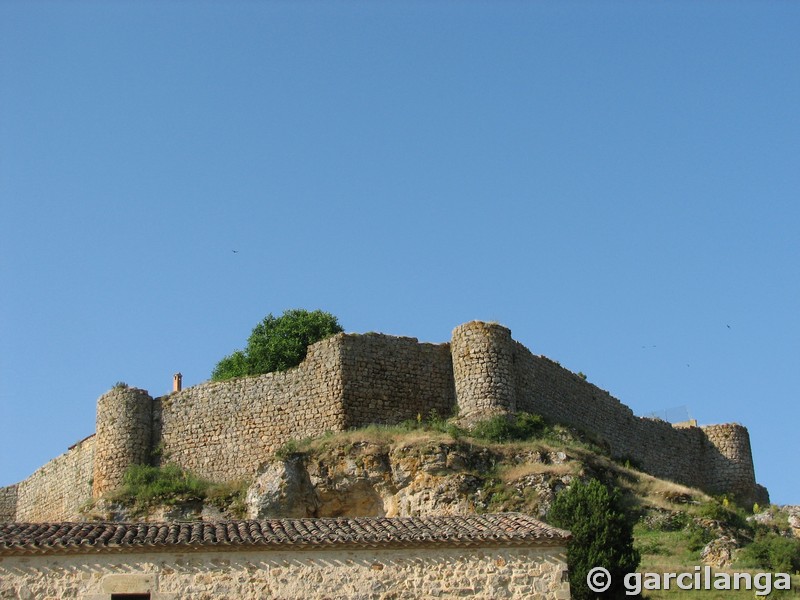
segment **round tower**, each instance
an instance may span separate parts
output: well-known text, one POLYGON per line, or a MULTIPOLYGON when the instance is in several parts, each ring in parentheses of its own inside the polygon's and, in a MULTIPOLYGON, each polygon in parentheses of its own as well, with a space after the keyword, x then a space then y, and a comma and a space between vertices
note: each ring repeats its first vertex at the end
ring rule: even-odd
POLYGON ((133 464, 149 464, 151 453, 152 412, 153 400, 145 390, 119 385, 99 398, 97 404, 96 429, 93 484, 93 497, 98 498, 122 485, 124 472, 133 464))
POLYGON ((472 321, 455 328, 452 333, 451 346, 457 403, 460 415, 469 419, 484 418, 491 415, 515 411, 514 371, 514 346, 510 330, 498 324, 476 321, 472 321))
POLYGON ((748 430, 744 426, 737 424, 721 424, 701 427, 707 439, 704 469, 707 488, 716 494, 728 494, 744 505, 749 507, 759 496, 757 489, 748 430))

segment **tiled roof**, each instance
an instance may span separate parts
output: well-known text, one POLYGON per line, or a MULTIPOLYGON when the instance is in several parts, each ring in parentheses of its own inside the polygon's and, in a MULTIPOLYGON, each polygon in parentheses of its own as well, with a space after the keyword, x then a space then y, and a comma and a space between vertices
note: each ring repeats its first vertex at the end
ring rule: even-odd
POLYGON ((259 547, 277 549, 304 549, 338 547, 358 547, 367 548, 425 546, 456 547, 508 545, 520 546, 565 545, 570 533, 549 526, 529 516, 516 513, 431 517, 283 519, 213 522, 141 523, 0 523, 0 555, 54 553, 83 553, 108 551, 167 550, 179 551, 228 548, 254 549, 259 547))

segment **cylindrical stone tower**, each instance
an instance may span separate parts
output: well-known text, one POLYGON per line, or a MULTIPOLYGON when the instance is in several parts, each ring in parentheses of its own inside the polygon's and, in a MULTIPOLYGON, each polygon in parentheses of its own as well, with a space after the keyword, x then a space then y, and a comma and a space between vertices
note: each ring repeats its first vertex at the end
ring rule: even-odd
POLYGON ((748 430, 744 426, 737 424, 721 424, 702 427, 708 443, 706 447, 704 466, 706 484, 703 488, 717 494, 728 494, 746 506, 750 506, 760 495, 757 489, 748 430))
POLYGON ((117 488, 122 484, 125 471, 132 465, 149 463, 151 451, 152 411, 153 400, 146 390, 117 386, 99 398, 97 404, 96 433, 92 497, 97 498, 117 488))
POLYGON ((498 324, 473 321, 457 327, 453 330, 451 344, 456 396, 460 416, 468 420, 487 417, 495 414, 515 412, 514 367, 514 346, 510 330, 498 324))

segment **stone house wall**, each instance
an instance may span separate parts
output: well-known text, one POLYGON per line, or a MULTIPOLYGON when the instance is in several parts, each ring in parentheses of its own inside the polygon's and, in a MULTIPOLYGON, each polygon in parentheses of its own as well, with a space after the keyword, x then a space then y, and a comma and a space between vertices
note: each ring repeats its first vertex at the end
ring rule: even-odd
POLYGON ((110 600, 112 593, 151 593, 151 600, 177 600, 185 598, 260 600, 293 598, 316 599, 441 598, 516 599, 565 600, 569 598, 569 586, 564 575, 567 568, 564 547, 499 547, 495 548, 412 548, 299 551, 245 551, 241 550, 190 552, 97 553, 86 555, 45 555, 0 557, 0 597, 58 600, 65 598, 84 600, 110 600))

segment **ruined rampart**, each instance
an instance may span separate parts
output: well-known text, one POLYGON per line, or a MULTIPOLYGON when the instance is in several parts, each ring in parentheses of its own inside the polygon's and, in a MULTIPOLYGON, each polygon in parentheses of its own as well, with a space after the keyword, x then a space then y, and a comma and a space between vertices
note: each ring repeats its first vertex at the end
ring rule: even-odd
POLYGON ((509 329, 493 323, 471 322, 456 328, 452 338, 461 340, 459 354, 454 353, 457 374, 459 363, 468 374, 460 378, 458 402, 463 414, 525 411, 539 414, 552 421, 566 424, 585 432, 610 451, 614 457, 631 461, 653 475, 718 494, 730 494, 749 504, 757 500, 764 502, 763 494, 756 486, 748 431, 740 425, 728 424, 705 427, 676 427, 662 420, 638 417, 625 405, 608 393, 544 356, 538 356, 512 339, 509 329))
POLYGON ((408 419, 427 418, 433 413, 441 417, 449 416, 453 411, 455 404, 455 389, 450 348, 449 344, 419 343, 416 338, 390 336, 381 334, 343 335, 341 339, 342 346, 341 365, 346 428, 359 427, 374 423, 387 424, 396 424, 408 419))
POLYGON ((71 447, 67 452, 45 464, 25 480, 16 485, 17 491, 14 521, 37 522, 52 520, 65 520, 73 518, 79 514, 79 508, 91 498, 95 445, 95 436, 91 436, 71 447))
POLYGON ((31 521, 76 519, 81 503, 116 489, 129 465, 174 463, 206 479, 219 482, 250 478, 273 452, 288 441, 375 423, 396 423, 433 413, 445 416, 457 411, 467 422, 497 414, 529 411, 584 431, 618 458, 627 458, 654 475, 716 493, 731 493, 744 502, 765 502, 765 490, 756 485, 747 430, 743 426, 677 427, 662 421, 638 417, 615 397, 543 356, 538 356, 511 338, 510 330, 493 323, 471 322, 455 328, 450 344, 419 343, 416 339, 378 334, 340 334, 311 346, 305 361, 291 371, 203 384, 154 399, 138 388, 117 387, 98 399, 97 434, 52 461, 18 485, 0 489, 0 517, 31 521))
POLYGON ((287 371, 220 382, 209 382, 157 399, 154 405, 153 444, 160 461, 175 463, 201 477, 214 481, 229 481, 250 477, 272 452, 289 440, 321 435, 327 430, 338 431, 344 429, 345 415, 342 400, 343 388, 341 358, 343 333, 311 346, 305 361, 295 368, 287 371))
POLYGON ((17 510, 18 490, 18 483, 7 487, 0 488, 0 522, 8 521, 12 521, 15 519, 17 510))

